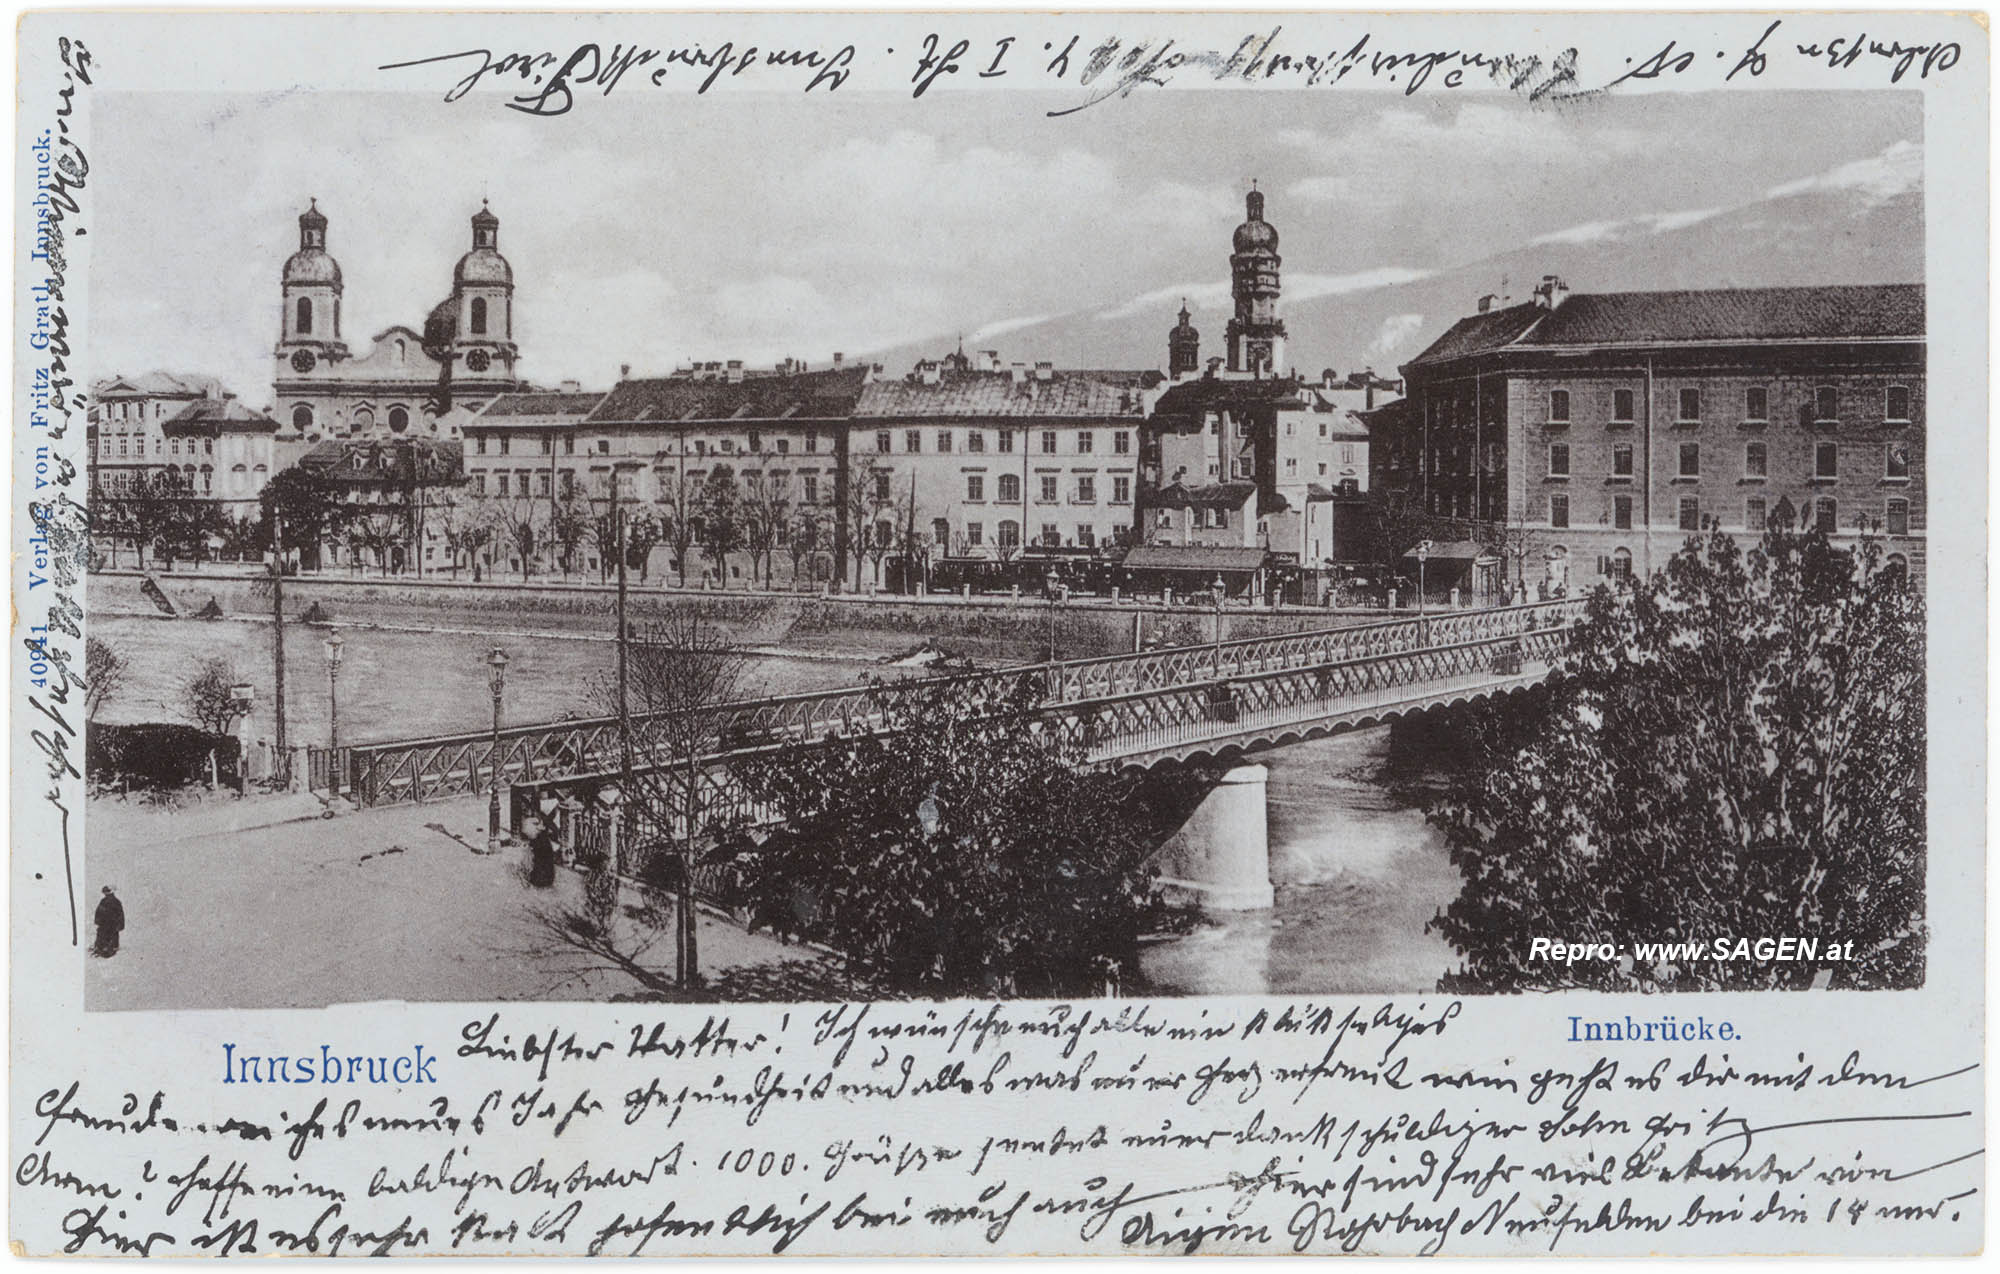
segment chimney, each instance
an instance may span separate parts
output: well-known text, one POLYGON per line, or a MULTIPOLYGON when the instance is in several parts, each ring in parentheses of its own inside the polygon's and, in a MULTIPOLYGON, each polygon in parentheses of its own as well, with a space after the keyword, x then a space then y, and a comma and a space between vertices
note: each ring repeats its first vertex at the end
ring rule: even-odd
POLYGON ((562 381, 559 386, 560 392, 567 393, 577 393, 581 392, 581 386, 578 380, 571 379, 562 381))
POLYGON ((622 363, 620 369, 620 380, 622 381, 630 378, 631 368, 631 364, 627 363, 622 363))
POLYGON ((922 384, 929 386, 936 386, 941 383, 942 375, 941 365, 935 360, 926 359, 920 361, 917 365, 918 378, 922 384))
POLYGON ((998 372, 1003 368, 998 350, 982 350, 979 355, 979 362, 980 370, 988 372, 998 372))
POLYGON ((1048 381, 1052 379, 1053 371, 1052 361, 1036 361, 1034 368, 1035 379, 1039 381, 1048 381))
POLYGON ((1329 367, 1322 370, 1322 387, 1328 389, 1333 389, 1337 387, 1338 376, 1335 370, 1329 367))
POLYGON ((844 364, 844 353, 837 351, 832 354, 832 363, 834 370, 840 370, 844 364))
POLYGON ((1566 297, 1569 290, 1566 283, 1559 277, 1554 275, 1545 275, 1534 292, 1535 302, 1539 307, 1552 311, 1556 310, 1566 297))
POLYGON ((1483 314, 1491 311, 1498 299, 1495 294, 1487 294, 1480 297, 1477 304, 1477 311, 1483 314))
POLYGON ((1219 356, 1212 356, 1207 360, 1206 377, 1211 379, 1216 376, 1225 360, 1219 356))
POLYGON ((742 359, 732 359, 727 361, 725 376, 726 381, 733 384, 740 383, 744 380, 744 367, 742 359))
POLYGON ((1017 361, 1011 364, 1011 378, 1014 385, 1019 386, 1025 383, 1027 376, 1027 369, 1025 363, 1017 361))

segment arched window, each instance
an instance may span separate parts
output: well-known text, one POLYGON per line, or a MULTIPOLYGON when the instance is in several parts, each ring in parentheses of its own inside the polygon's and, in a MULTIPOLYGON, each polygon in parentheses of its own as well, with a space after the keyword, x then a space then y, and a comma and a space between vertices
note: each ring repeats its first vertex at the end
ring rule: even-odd
POLYGON ((300 297, 297 302, 296 317, 296 330, 299 335, 310 335, 313 330, 313 309, 311 299, 307 297, 300 297))
POLYGON ((476 297, 471 300, 470 315, 470 332, 476 335, 484 335, 487 331, 487 301, 483 298, 476 297))
POLYGON ((1019 503, 1021 498, 1021 481, 1018 475, 1010 474, 1004 474, 999 477, 998 492, 1000 501, 1004 503, 1019 503))
POLYGON ((364 406, 356 409, 353 418, 353 431, 358 433, 373 429, 375 422, 375 415, 372 408, 364 406))
POLYGON ((299 404, 294 407, 292 414, 292 424, 294 429, 303 432, 312 428, 314 421, 313 409, 308 404, 299 404))
POLYGON ((205 495, 213 491, 213 467, 204 464, 201 468, 201 489, 205 495))
POLYGON ((1018 548, 1020 544, 1020 524, 1013 520, 1003 520, 999 523, 998 532, 998 544, 1003 549, 1009 549, 1018 548))
POLYGON ((1628 548, 1618 547, 1611 556, 1609 573, 1613 578, 1622 579, 1629 579, 1632 574, 1632 556, 1628 548))
POLYGON ((407 351, 407 342, 400 338, 395 341, 394 347, 396 359, 399 363, 406 361, 407 351))
POLYGON ((409 413, 406 407, 400 406, 393 406, 388 413, 388 421, 389 427, 392 432, 400 433, 407 429, 409 422, 409 413))

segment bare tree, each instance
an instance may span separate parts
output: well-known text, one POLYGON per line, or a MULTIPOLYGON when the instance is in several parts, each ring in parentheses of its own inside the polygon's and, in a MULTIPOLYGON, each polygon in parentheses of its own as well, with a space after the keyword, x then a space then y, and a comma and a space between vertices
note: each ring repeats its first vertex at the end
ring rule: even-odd
POLYGON ((866 474, 855 473, 847 485, 845 503, 837 512, 846 529, 848 551, 851 558, 855 589, 860 590, 863 580, 863 566, 874 549, 874 526, 878 512, 887 505, 886 471, 874 471, 866 474))
POLYGON ((765 586, 771 586, 774 551, 787 535, 791 510, 790 482, 773 479, 762 471, 744 475, 741 509, 744 543, 751 555, 753 584, 761 563, 765 586))
POLYGON ((699 519, 699 491, 696 483, 685 472, 671 477, 662 476, 655 514, 659 523, 661 541, 670 549, 679 585, 687 585, 687 558, 696 541, 696 529, 699 519))
POLYGON ((559 569, 566 576, 573 570, 576 551, 593 533, 593 514, 588 502, 579 497, 573 487, 551 505, 550 539, 553 544, 559 569))
POLYGON ((714 563, 721 587, 728 587, 728 555, 743 545, 743 527, 742 495, 734 472, 728 465, 719 465, 708 474, 701 487, 698 502, 697 536, 705 555, 714 563))
POLYGON ((86 718, 92 720, 103 705, 115 696, 124 683, 129 667, 127 659, 106 641, 93 635, 86 638, 86 718))
POLYGON ((786 541, 791 560, 793 585, 799 582, 802 564, 809 574, 816 574, 817 555, 823 550, 827 526, 826 511, 817 505, 801 501, 793 510, 786 541))
POLYGON ((212 656, 202 660, 181 685, 181 707, 191 721, 210 733, 217 734, 226 733, 230 723, 238 714, 238 706, 231 693, 231 688, 238 680, 232 664, 225 657, 212 656))
POLYGON ((517 557, 523 583, 529 578, 534 555, 541 543, 544 526, 542 501, 529 496, 500 494, 489 498, 490 517, 499 537, 517 557))

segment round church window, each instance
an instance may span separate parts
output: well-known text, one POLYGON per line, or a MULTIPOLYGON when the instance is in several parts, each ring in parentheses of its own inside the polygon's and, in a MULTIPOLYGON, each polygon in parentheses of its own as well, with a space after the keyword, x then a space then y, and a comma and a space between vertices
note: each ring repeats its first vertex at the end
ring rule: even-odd
POLYGON ((482 349, 475 349, 468 354, 466 360, 468 369, 476 373, 485 372, 489 368, 491 360, 488 352, 482 349))
POLYGON ((291 357, 290 363, 295 372, 302 374, 310 372, 315 366, 317 361, 316 356, 311 349, 300 349, 295 351, 291 357))

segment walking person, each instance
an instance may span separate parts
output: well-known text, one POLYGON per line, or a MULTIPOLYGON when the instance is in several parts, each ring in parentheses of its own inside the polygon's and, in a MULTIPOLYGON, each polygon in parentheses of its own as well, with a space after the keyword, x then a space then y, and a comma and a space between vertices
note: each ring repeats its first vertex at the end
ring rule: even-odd
POLYGON ((523 816, 522 830, 530 848, 531 857, 529 879, 530 885, 540 888, 553 887, 555 876, 556 846, 554 837, 545 820, 539 813, 528 813, 523 816))
POLYGON ((110 886, 103 886, 101 899, 93 914, 96 932, 92 952, 103 959, 115 956, 119 950, 121 934, 126 922, 122 904, 110 886))

